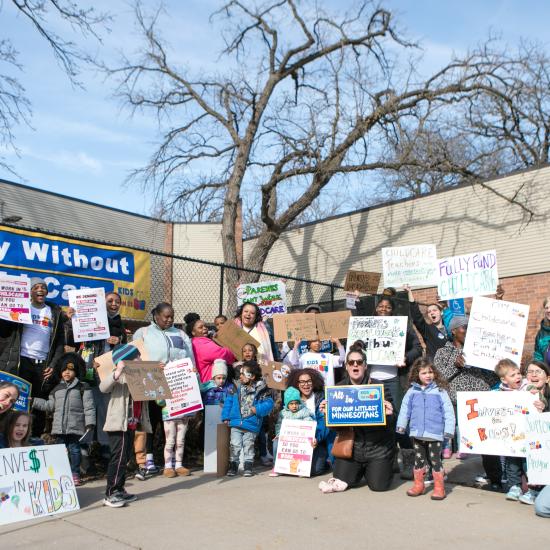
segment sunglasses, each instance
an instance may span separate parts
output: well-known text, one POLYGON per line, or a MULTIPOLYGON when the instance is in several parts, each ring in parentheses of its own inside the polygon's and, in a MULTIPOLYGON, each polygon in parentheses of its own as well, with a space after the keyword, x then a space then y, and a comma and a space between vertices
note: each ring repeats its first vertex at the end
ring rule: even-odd
POLYGON ((365 361, 362 359, 354 359, 346 361, 349 366, 356 364, 355 365, 361 366, 364 365, 365 361))

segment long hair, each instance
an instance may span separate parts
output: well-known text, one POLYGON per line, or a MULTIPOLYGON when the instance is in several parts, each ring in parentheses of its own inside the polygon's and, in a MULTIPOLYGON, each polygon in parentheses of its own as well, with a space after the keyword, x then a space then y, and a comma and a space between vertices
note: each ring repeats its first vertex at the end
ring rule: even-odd
POLYGON ((254 323, 255 325, 262 321, 262 317, 260 309, 258 305, 254 303, 250 302, 244 302, 244 303, 240 305, 237 309, 235 317, 237 319, 241 319, 243 310, 246 305, 252 305, 255 309, 255 316, 254 323))
POLYGON ((286 381, 287 388, 292 387, 299 390, 299 385, 298 381, 300 376, 304 374, 309 375, 312 381, 312 389, 313 393, 323 391, 325 385, 323 377, 320 372, 312 368, 304 368, 302 369, 293 369, 289 374, 286 381))
POLYGON ((21 446, 29 446, 29 439, 32 432, 32 415, 23 411, 14 411, 9 413, 9 415, 5 425, 4 434, 5 441, 8 443, 9 447, 11 447, 13 443, 12 437, 12 433, 15 425, 18 419, 23 416, 29 418, 29 423, 27 433, 25 437, 21 442, 21 446))
POLYGON ((16 401, 19 398, 20 394, 20 390, 18 386, 10 382, 0 382, 0 390, 6 388, 10 387, 15 389, 17 393, 16 401))
POLYGON ((421 369, 425 368, 429 368, 433 371, 434 375, 434 381, 437 385, 439 389, 443 390, 447 390, 448 386, 447 382, 443 379, 438 369, 434 366, 433 362, 427 359, 419 358, 414 361, 409 376, 409 384, 416 383, 421 384, 419 377, 419 373, 421 369))

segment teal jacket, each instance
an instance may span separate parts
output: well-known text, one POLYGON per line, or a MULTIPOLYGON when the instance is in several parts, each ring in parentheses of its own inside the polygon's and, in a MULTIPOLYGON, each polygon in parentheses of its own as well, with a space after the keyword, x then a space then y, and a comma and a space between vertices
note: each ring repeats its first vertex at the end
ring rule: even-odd
POLYGON ((544 319, 541 323, 541 327, 536 335, 534 353, 534 360, 542 361, 548 364, 547 357, 546 358, 548 348, 550 344, 550 325, 544 325, 544 319))
POLYGON ((155 323, 151 323, 149 326, 138 329, 134 335, 133 340, 143 339, 147 351, 149 355, 149 360, 166 363, 170 361, 186 358, 190 358, 195 366, 195 360, 190 339, 182 330, 172 327, 162 331, 155 323))

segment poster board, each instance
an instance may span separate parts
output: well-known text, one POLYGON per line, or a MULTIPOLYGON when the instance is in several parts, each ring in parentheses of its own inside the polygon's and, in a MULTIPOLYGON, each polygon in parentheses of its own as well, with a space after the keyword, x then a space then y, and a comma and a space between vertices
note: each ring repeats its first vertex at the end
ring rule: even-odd
POLYGON ((286 287, 285 283, 279 280, 265 281, 256 283, 242 284, 237 287, 237 300, 239 306, 246 302, 254 303, 259 307, 263 319, 270 318, 275 314, 284 314, 287 312, 286 299, 286 287))
POLYGON ((303 339, 309 341, 317 339, 317 327, 315 318, 317 314, 313 313, 295 313, 283 315, 273 315, 274 338, 276 342, 294 341, 303 339))
MULTIPOLYGON (((112 360, 112 350, 95 358, 94 359, 94 366, 96 367, 98 375, 101 380, 110 375, 115 368, 115 366, 112 360)), ((140 358, 145 361, 148 360, 148 354, 142 339, 138 339, 129 343, 138 349, 140 353, 140 358)))
POLYGON ((226 475, 229 466, 230 446, 230 427, 224 423, 217 424, 217 477, 222 477, 226 475))
POLYGON ((498 361, 505 358, 513 361, 519 366, 521 361, 529 314, 529 306, 501 300, 497 300, 481 296, 475 296, 471 307, 467 333, 463 351, 468 365, 493 371, 498 361))
POLYGON ((381 277, 381 273, 350 270, 347 272, 344 286, 344 290, 348 292, 352 292, 356 291, 368 294, 377 294, 381 277))
POLYGON ((390 365, 395 365, 403 361, 405 354, 407 327, 407 317, 403 316, 355 316, 350 319, 347 344, 347 353, 353 343, 358 340, 362 340, 366 345, 367 364, 390 365))
POLYGON ((73 308, 75 312, 71 319, 74 342, 105 340, 110 337, 105 297, 105 292, 103 288, 92 288, 88 289, 74 289, 67 292, 69 302, 69 306, 73 308))
POLYGON ((32 384, 17 376, 0 370, 0 382, 8 382, 18 387, 19 391, 19 397, 11 410, 17 411, 30 412, 30 398, 32 390, 32 384))
POLYGON ((382 248, 382 261, 384 281, 384 286, 397 288, 406 285, 428 287, 437 284, 438 279, 437 274, 437 257, 436 246, 432 244, 423 244, 407 246, 382 248))
POLYGON ((32 324, 30 292, 30 279, 26 276, 17 276, 0 273, 0 319, 25 324, 32 324))
POLYGON ((221 326, 213 339, 221 346, 230 349, 235 356, 240 360, 242 360, 242 349, 244 345, 249 343, 253 345, 258 349, 260 345, 252 336, 232 321, 228 321, 221 326))
POLYGON ((162 368, 158 361, 125 361, 125 366, 123 373, 131 395, 135 401, 146 401, 172 399, 172 394, 162 368))
POLYGON ((485 392, 457 392, 457 417, 460 435, 459 452, 502 456, 523 457, 527 456, 528 438, 528 429, 527 418, 537 417, 538 413, 533 404, 536 398, 532 393, 524 391, 487 391, 485 392))
POLYGON ((172 395, 172 397, 166 400, 166 405, 163 409, 163 413, 162 417, 163 421, 180 418, 197 412, 203 409, 203 404, 197 375, 194 371, 194 366, 190 358, 185 358, 167 363, 164 368, 164 375, 172 395))
POLYGON ((348 310, 342 311, 316 314, 315 319, 317 330, 317 337, 321 340, 329 340, 332 338, 342 339, 347 338, 348 332, 349 321, 351 317, 351 312, 348 310))
POLYGON ((0 492, 2 499, 0 506, 0 525, 2 525, 74 511, 80 509, 78 498, 71 471, 66 449, 64 445, 43 445, 37 446, 0 449, 0 492))
POLYGON ((386 416, 384 402, 384 388, 382 384, 370 384, 368 385, 330 386, 325 388, 326 404, 326 426, 331 427, 360 426, 377 426, 386 425, 386 416))
POLYGON ((310 477, 311 473, 312 459, 314 449, 312 443, 315 436, 317 422, 313 421, 283 419, 278 441, 274 467, 274 471, 278 473, 306 477, 310 477))
POLYGON ((218 471, 218 459, 217 452, 218 443, 217 432, 218 434, 217 426, 222 422, 221 417, 222 407, 218 404, 213 405, 206 405, 204 408, 204 448, 203 471, 206 473, 211 473, 216 474, 218 471))
POLYGON ((289 365, 283 363, 270 361, 260 363, 260 366, 267 385, 271 389, 284 391, 287 386, 287 379, 292 369, 289 365))
POLYGON ((529 484, 538 485, 550 485, 550 411, 539 415, 527 416, 528 439, 527 442, 527 475, 529 484))
POLYGON ((446 300, 458 298, 466 298, 481 295, 495 294, 498 284, 498 271, 496 249, 487 251, 450 257, 438 260, 438 282, 438 292, 440 300, 446 300))

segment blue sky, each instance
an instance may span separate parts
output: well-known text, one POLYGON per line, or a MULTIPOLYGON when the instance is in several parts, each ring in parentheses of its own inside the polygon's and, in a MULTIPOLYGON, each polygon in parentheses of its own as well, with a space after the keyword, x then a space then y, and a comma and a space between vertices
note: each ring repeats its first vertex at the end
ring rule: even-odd
MULTIPOLYGON (((16 181, 39 188, 143 214, 151 214, 152 197, 136 187, 128 188, 123 183, 129 171, 145 164, 159 137, 157 122, 152 113, 130 115, 112 95, 112 84, 94 71, 85 71, 80 77, 86 89, 75 88, 60 69, 47 45, 29 25, 15 14, 10 2, 4 2, 0 14, 3 29, 0 38, 10 37, 19 52, 24 70, 18 75, 32 104, 32 129, 23 125, 14 129, 20 156, 7 152, 9 161, 19 175, 19 179, 0 169, 0 178, 16 181)), ((550 3, 534 1, 465 0, 461 2, 434 0, 389 0, 386 4, 398 12, 401 28, 406 30, 409 37, 420 41, 425 50, 425 70, 445 64, 453 51, 460 53, 487 37, 489 32, 499 33, 506 42, 514 44, 522 37, 547 43, 547 23, 550 18, 550 3)), ((221 3, 215 0, 169 0, 164 3, 167 15, 161 18, 163 35, 172 48, 172 55, 192 69, 215 67, 216 53, 220 44, 219 34, 209 21, 208 16, 221 3)), ((109 63, 115 61, 121 48, 128 52, 136 51, 139 45, 129 3, 109 1, 85 2, 113 14, 112 33, 104 35, 103 46, 86 43, 109 63)), ((153 10, 159 3, 143 0, 144 8, 153 10)), ((345 1, 323 0, 334 5, 342 5, 345 1)), ((54 25, 55 30, 65 34, 68 29, 54 25)), ((73 34, 68 36, 76 41, 80 38, 73 34)))

